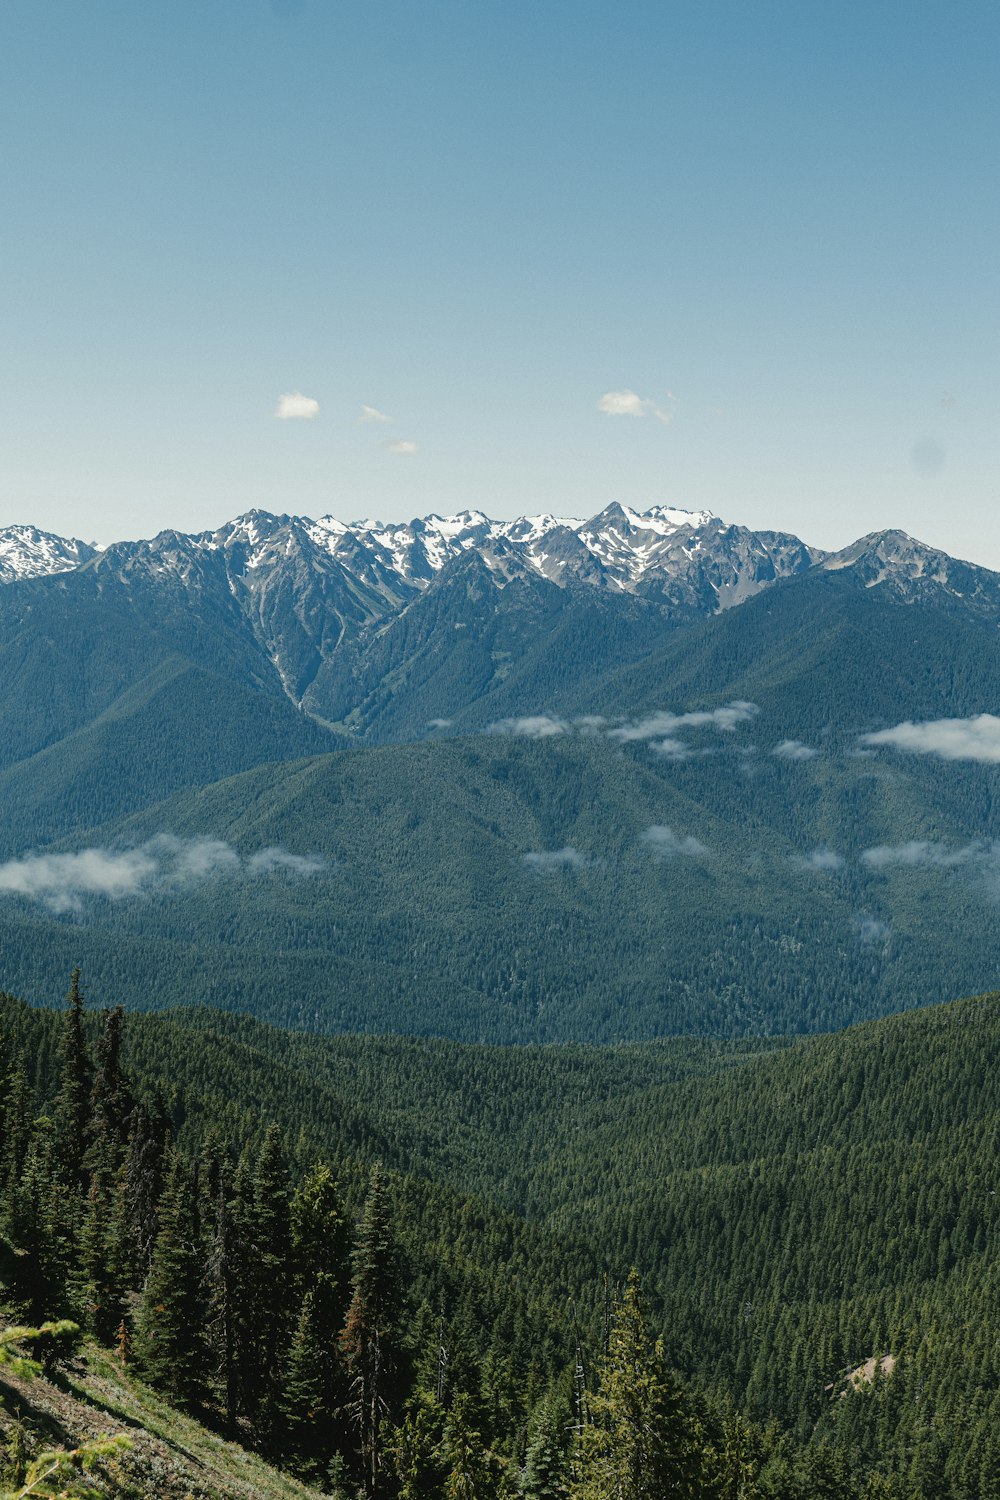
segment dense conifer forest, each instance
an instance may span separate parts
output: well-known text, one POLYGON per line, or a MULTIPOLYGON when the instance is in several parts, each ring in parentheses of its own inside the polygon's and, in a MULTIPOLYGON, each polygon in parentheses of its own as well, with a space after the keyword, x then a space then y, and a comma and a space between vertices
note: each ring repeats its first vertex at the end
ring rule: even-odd
MULTIPOLYGON (((836 1036, 753 1044, 681 1040, 635 1046, 495 1049, 401 1038, 315 1038, 201 1010, 137 1016, 85 1007, 76 975, 62 1014, 2 999, 1 1273, 7 1322, 33 1326, 58 1317, 80 1327, 35 1341, 33 1355, 55 1370, 81 1336, 194 1416, 328 1493, 371 1497, 636 1496, 969 1500, 1000 1494, 997 1224, 1000 1002, 993 996, 866 1025, 836 1036)), ((9 1483, 24 1474, 31 1442, 5 1429, 9 1483)))

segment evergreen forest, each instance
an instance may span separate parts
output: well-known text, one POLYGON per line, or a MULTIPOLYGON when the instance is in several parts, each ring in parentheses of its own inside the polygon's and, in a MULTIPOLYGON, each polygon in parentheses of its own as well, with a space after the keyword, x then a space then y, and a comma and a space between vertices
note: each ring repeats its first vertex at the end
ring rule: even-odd
MULTIPOLYGON (((314 1037, 203 1009, 130 1014, 85 1003, 77 972, 64 1007, 37 1010, 6 995, 0 1003, 0 1275, 7 1323, 44 1332, 21 1351, 54 1379, 89 1353, 320 1493, 350 1497, 725 1497, 767 1500, 976 1500, 1000 1494, 997 1195, 1000 1184, 1000 998, 992 995, 862 1025, 828 1037, 733 1042, 679 1038, 641 1045, 496 1048, 400 1037, 314 1037)), ((7 1484, 24 1484, 36 1439, 7 1413, 4 1430, 7 1484)), ((99 1453, 92 1483, 120 1495, 99 1453)))

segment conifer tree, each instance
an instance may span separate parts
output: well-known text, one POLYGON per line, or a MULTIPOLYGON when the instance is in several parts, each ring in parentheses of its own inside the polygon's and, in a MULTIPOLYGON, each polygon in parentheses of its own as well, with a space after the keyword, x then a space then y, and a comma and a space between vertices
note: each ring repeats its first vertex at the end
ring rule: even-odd
POLYGON ((33 1117, 33 1094, 24 1065, 23 1058, 19 1058, 9 1080, 4 1106, 2 1141, 0 1145, 0 1190, 4 1204, 9 1204, 22 1174, 31 1138, 33 1117))
POLYGON ((101 1175, 95 1172, 92 1177, 81 1225, 75 1278, 80 1317, 83 1325, 104 1343, 110 1343, 124 1314, 123 1285, 116 1272, 114 1250, 112 1216, 112 1194, 101 1175))
POLYGON ((317 1164, 292 1196, 290 1218, 291 1256, 301 1305, 288 1359, 282 1398, 289 1452, 293 1453, 300 1472, 313 1475, 324 1471, 343 1438, 337 1410, 343 1402, 342 1359, 339 1344, 347 1287, 347 1226, 329 1166, 317 1164))
POLYGON ((158 1212, 164 1186, 164 1172, 169 1136, 169 1129, 165 1111, 158 1098, 150 1104, 144 1103, 134 1111, 126 1156, 118 1182, 119 1203, 115 1206, 120 1256, 129 1269, 131 1280, 140 1283, 145 1279, 150 1265, 159 1225, 158 1212))
POLYGON ((316 1164, 293 1194, 290 1209, 290 1247, 297 1291, 303 1295, 310 1289, 322 1285, 328 1298, 339 1297, 345 1309, 348 1291, 350 1236, 348 1222, 339 1197, 331 1168, 325 1162, 316 1164))
POLYGON ((174 1152, 159 1210, 160 1226, 138 1314, 134 1354, 145 1377, 181 1404, 190 1405, 202 1399, 206 1389, 205 1302, 203 1286, 204 1249, 198 1238, 195 1196, 189 1167, 181 1155, 174 1152))
POLYGON ((401 1294, 398 1258, 381 1167, 374 1167, 357 1237, 353 1263, 353 1294, 342 1339, 350 1384, 349 1410, 357 1437, 362 1485, 366 1500, 374 1500, 385 1492, 383 1425, 392 1412, 398 1390, 401 1360, 398 1329, 401 1312, 401 1294))
POLYGON ((259 1442, 266 1449, 274 1443, 279 1425, 283 1366, 289 1331, 290 1225, 288 1181, 280 1131, 272 1124, 268 1129, 256 1163, 253 1178, 253 1220, 248 1273, 257 1392, 252 1414, 259 1442))
POLYGON ((507 1482, 504 1467, 493 1455, 487 1452, 480 1435, 473 1427, 470 1404, 464 1395, 458 1395, 445 1423, 443 1448, 448 1467, 442 1492, 444 1500, 506 1500, 514 1494, 507 1482))
POLYGON ((396 1432, 393 1447, 395 1474, 398 1484, 398 1500, 438 1500, 442 1493, 450 1465, 444 1448, 444 1428, 448 1413, 434 1394, 420 1389, 411 1403, 403 1421, 396 1432))
POLYGON ((543 1398, 532 1417, 520 1489, 526 1500, 567 1500, 568 1494, 570 1433, 572 1418, 568 1405, 555 1391, 550 1391, 543 1398))
POLYGON ((91 1140, 88 1160, 93 1169, 113 1175, 123 1161, 134 1103, 130 1088, 121 1067, 121 1049, 124 1012, 121 1006, 104 1012, 104 1027, 95 1047, 93 1087, 91 1097, 91 1140))
POLYGON ((338 1405, 341 1385, 337 1362, 331 1344, 327 1319, 318 1309, 317 1289, 310 1289, 305 1295, 289 1352, 282 1392, 282 1403, 285 1416, 285 1452, 293 1469, 303 1478, 316 1479, 326 1473, 335 1454, 342 1448, 344 1434, 338 1419, 338 1405))
POLYGON ((238 1330, 238 1301, 240 1284, 236 1220, 233 1212, 231 1174, 228 1161, 216 1145, 209 1159, 210 1199, 202 1218, 206 1221, 207 1260, 206 1275, 207 1323, 206 1329, 213 1386, 221 1402, 227 1426, 233 1430, 239 1413, 238 1330))
POLYGON ((691 1500, 704 1492, 699 1454, 682 1392, 665 1367, 662 1339, 651 1350, 637 1275, 633 1269, 617 1307, 597 1393, 590 1398, 593 1421, 583 1432, 581 1475, 570 1491, 574 1500, 665 1500, 671 1496, 691 1500))
POLYGON ((61 1173, 68 1184, 84 1187, 86 1180, 83 1164, 88 1140, 91 1102, 92 1068, 84 1029, 84 1004, 80 986, 80 970, 76 967, 72 973, 59 1046, 60 1086, 54 1109, 56 1137, 56 1153, 61 1173))

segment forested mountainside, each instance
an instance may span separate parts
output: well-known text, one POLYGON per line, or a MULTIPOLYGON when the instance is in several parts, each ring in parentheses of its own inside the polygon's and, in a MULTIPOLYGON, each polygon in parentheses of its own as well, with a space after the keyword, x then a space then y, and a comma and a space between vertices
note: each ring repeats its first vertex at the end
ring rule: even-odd
POLYGON ((775 755, 777 730, 744 705, 716 720, 674 723, 672 742, 682 753, 663 754, 649 739, 572 728, 537 739, 510 733, 346 752, 258 770, 172 799, 64 845, 0 864, 0 935, 11 986, 37 1002, 55 994, 78 957, 104 996, 138 1006, 203 1002, 318 1031, 392 1030, 486 1041, 627 1040, 681 1032, 740 1036, 816 1030, 994 985, 1000 974, 1000 937, 996 921, 997 769, 880 749, 868 755, 812 739, 813 754, 775 755))
POLYGON ((475 1496, 605 1495, 616 1465, 635 1460, 633 1419, 648 1420, 667 1493, 725 1496, 988 1500, 1000 1490, 996 1313, 1000 999, 990 996, 865 1025, 838 1035, 754 1045, 682 1040, 615 1048, 490 1049, 408 1038, 311 1038, 204 1011, 87 1018, 75 998, 63 1015, 3 1000, 3 1272, 11 1315, 73 1314, 137 1373, 200 1417, 324 1484, 404 1496, 453 1494, 455 1467, 477 1474, 475 1496), (385 1418, 367 1425, 357 1407, 376 1327, 384 1341, 385 1418), (588 1391, 580 1440, 573 1370, 581 1363, 588 1391), (327 1402, 331 1420, 319 1427, 306 1415, 327 1402), (666 1365, 651 1351, 662 1332, 666 1365))

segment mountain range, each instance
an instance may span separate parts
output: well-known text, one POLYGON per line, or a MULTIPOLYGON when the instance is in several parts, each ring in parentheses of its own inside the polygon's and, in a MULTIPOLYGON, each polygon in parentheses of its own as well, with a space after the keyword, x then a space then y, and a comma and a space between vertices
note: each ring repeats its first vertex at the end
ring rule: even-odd
POLYGON ((51 994, 77 960, 107 997, 145 1006, 198 999, 321 1030, 396 1029, 495 1041, 642 1038, 679 1030, 724 1034, 816 1029, 996 985, 1000 962, 995 916, 1000 877, 995 721, 1000 578, 890 530, 828 555, 786 534, 750 532, 703 513, 611 506, 588 522, 539 517, 497 523, 476 512, 391 526, 250 513, 215 531, 94 547, 20 527, 0 532, 0 713, 0 927, 8 985, 31 998, 51 994))

